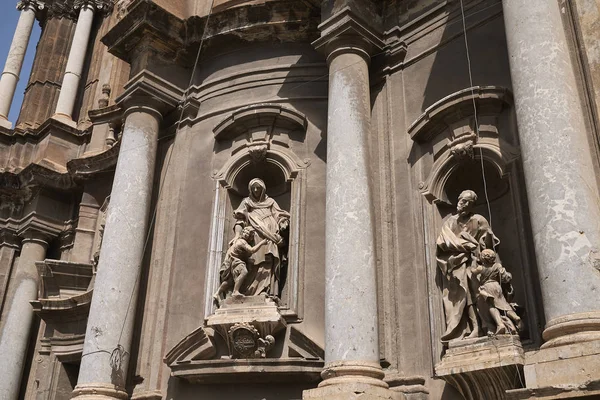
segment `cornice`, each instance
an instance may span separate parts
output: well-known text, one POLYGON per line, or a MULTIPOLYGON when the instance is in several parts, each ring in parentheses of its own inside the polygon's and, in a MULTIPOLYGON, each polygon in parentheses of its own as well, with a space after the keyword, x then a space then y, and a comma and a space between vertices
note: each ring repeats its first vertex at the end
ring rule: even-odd
MULTIPOLYGON (((125 85, 123 94, 116 99, 117 103, 127 114, 128 110, 142 106, 150 112, 153 111, 161 116, 165 116, 180 106, 184 94, 184 90, 151 72, 144 70, 131 78, 129 82, 125 85)), ((198 108, 186 108, 188 114, 197 114, 198 108)), ((184 117, 189 117, 189 115, 184 115, 184 117)))
POLYGON ((321 37, 313 42, 313 47, 327 55, 329 59, 334 52, 342 51, 356 51, 363 52, 366 57, 371 57, 382 52, 385 46, 385 44, 381 38, 381 33, 375 30, 349 7, 345 7, 337 13, 318 26, 321 31, 321 37))
MULTIPOLYGON (((158 57, 185 68, 192 68, 199 46, 203 41, 203 51, 209 52, 213 49, 220 51, 223 43, 229 46, 242 45, 248 42, 270 41, 287 42, 313 40, 318 34, 317 24, 319 17, 318 9, 312 2, 292 0, 243 5, 213 13, 207 25, 207 17, 193 16, 185 20, 178 18, 149 0, 136 0, 130 3, 126 2, 127 11, 122 18, 101 40, 112 54, 132 64, 135 74, 143 69, 144 57, 139 54, 151 54, 154 58, 158 57), (143 60, 136 62, 136 58, 143 60)), ((124 8, 117 3, 117 8, 124 8)))
POLYGON ((513 99, 511 91, 507 88, 496 86, 477 86, 461 90, 443 98, 426 109, 424 113, 415 120, 408 129, 408 133, 413 141, 418 142, 426 142, 430 141, 438 134, 448 127, 449 124, 473 114, 473 103, 476 103, 478 114, 483 115, 494 115, 498 114, 505 108, 512 105, 513 99))

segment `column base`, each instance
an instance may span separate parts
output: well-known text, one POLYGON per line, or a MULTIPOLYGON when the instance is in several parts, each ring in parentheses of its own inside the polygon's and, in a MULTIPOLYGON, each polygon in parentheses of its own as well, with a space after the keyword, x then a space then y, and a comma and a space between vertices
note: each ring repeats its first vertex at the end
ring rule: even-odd
POLYGON ((527 388, 507 391, 507 398, 513 400, 570 398, 600 395, 600 340, 596 340, 548 348, 525 353, 524 377, 527 388))
POLYGON ((62 123, 71 127, 75 128, 77 127, 77 123, 73 120, 71 116, 66 115, 66 114, 57 113, 52 116, 52 119, 62 123))
POLYGON ((321 387, 304 391, 302 399, 305 400, 406 400, 404 393, 399 392, 386 388, 360 383, 353 383, 347 382, 339 384, 321 387))
POLYGON ((385 375, 379 364, 370 362, 352 361, 340 361, 326 364, 321 376, 324 380, 319 384, 319 388, 303 391, 303 400, 349 400, 353 399, 370 400, 388 399, 393 400, 400 400, 406 398, 403 393, 391 390, 386 382, 382 381, 385 375))
POLYGON ((74 390, 72 399, 79 400, 125 400, 129 399, 129 395, 124 389, 111 384, 99 383, 93 383, 91 384, 78 384, 74 390))
POLYGON ((546 325, 543 335, 545 342, 540 348, 545 349, 581 343, 596 341, 600 341, 600 312, 587 312, 583 313, 572 314, 550 320, 546 325))

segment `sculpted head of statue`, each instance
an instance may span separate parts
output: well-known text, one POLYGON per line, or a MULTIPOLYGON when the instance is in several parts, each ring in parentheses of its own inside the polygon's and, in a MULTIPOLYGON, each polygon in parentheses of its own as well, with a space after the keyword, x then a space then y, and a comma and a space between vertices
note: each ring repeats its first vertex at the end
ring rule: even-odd
POLYGON ((462 215, 470 213, 474 205, 477 200, 477 195, 474 191, 470 190, 466 190, 460 193, 458 198, 457 209, 458 214, 462 215))

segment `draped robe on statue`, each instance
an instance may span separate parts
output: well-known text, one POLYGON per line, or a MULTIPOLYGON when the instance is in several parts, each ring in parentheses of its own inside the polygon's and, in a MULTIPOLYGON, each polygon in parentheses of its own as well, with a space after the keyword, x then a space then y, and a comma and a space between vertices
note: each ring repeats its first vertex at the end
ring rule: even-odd
POLYGON ((266 195, 266 188, 262 180, 256 179, 250 182, 250 185, 259 183, 262 187, 262 193, 257 199, 250 190, 250 196, 243 199, 240 205, 234 212, 234 216, 237 221, 236 225, 253 227, 255 231, 255 244, 264 239, 268 240, 267 244, 263 245, 251 258, 253 262, 253 267, 249 266, 249 273, 246 279, 248 285, 241 291, 248 296, 253 296, 265 293, 272 296, 279 296, 281 260, 279 244, 281 246, 280 226, 283 220, 289 221, 290 214, 279 207, 276 201, 266 195))
POLYGON ((466 218, 462 218, 458 215, 451 216, 444 222, 441 232, 437 240, 437 250, 436 257, 438 266, 443 276, 442 280, 443 302, 446 321, 446 330, 440 339, 444 342, 463 337, 471 332, 468 322, 468 306, 474 305, 478 286, 477 277, 472 274, 472 269, 477 267, 476 263, 481 251, 485 249, 492 249, 499 244, 499 239, 495 237, 487 221, 482 215, 472 214, 466 218))

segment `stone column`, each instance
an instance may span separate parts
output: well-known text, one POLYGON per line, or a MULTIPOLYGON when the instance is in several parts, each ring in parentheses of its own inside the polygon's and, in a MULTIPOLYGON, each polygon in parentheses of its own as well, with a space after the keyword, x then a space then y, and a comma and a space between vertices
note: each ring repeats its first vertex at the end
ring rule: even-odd
POLYGON ((504 16, 523 163, 545 314, 547 323, 543 336, 546 341, 544 348, 600 338, 600 208, 598 187, 592 161, 592 145, 587 137, 585 120, 558 2, 543 0, 518 1, 503 0, 504 16))
POLYGON ((79 88, 80 81, 86 57, 88 44, 90 37, 95 11, 93 2, 89 1, 83 1, 80 5, 81 8, 72 42, 70 51, 55 113, 54 118, 72 126, 76 126, 76 122, 72 118, 74 108, 79 88))
POLYGON ((8 117, 21 71, 34 23, 37 5, 36 1, 26 0, 18 3, 17 7, 21 12, 4 68, 0 82, 0 126, 10 129, 12 126, 12 122, 8 121, 8 117))
POLYGON ((371 116, 369 70, 371 45, 358 34, 331 38, 326 35, 315 43, 317 48, 322 47, 328 56, 329 78, 327 143, 326 218, 325 366, 319 388, 304 392, 303 399, 354 399, 357 393, 362 393, 370 399, 388 399, 400 397, 400 393, 391 392, 383 380, 384 374, 379 362, 380 356, 379 348, 375 243, 368 154, 368 142, 371 131, 371 116))
POLYGON ((158 111, 145 107, 135 107, 128 110, 123 132, 121 147, 115 175, 92 300, 77 387, 74 391, 77 399, 128 399, 125 387, 135 318, 138 287, 147 232, 155 166, 158 133, 161 116, 158 111))
POLYGON ((17 400, 19 393, 23 369, 26 359, 30 332, 34 318, 34 313, 29 301, 38 299, 38 288, 39 276, 34 262, 44 261, 48 244, 44 236, 34 231, 27 231, 23 236, 21 252, 14 276, 10 282, 9 290, 4 317, 0 330, 0 371, 0 399, 17 400))

